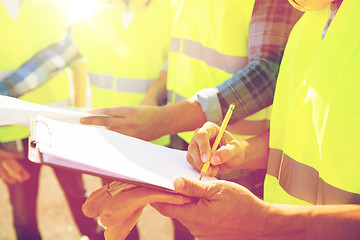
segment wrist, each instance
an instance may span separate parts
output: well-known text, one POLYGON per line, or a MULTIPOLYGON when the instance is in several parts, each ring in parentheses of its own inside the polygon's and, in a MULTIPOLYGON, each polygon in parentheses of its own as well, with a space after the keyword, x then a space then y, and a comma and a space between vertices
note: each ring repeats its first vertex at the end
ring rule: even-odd
POLYGON ((262 134, 252 138, 246 140, 240 141, 240 146, 243 150, 244 154, 243 158, 243 162, 241 166, 242 169, 262 169, 267 168, 268 153, 269 145, 269 131, 267 131, 262 134))
MULTIPOLYGON (((324 230, 321 225, 322 219, 316 219, 316 210, 319 206, 303 206, 280 204, 269 204, 268 212, 267 213, 265 219, 266 224, 264 230, 264 239, 295 239, 293 240, 302 239, 327 239, 331 238, 330 236, 326 237, 327 234, 322 230, 324 230)), ((330 226, 328 223, 325 225, 330 226)))
POLYGON ((198 128, 202 126, 206 121, 205 115, 202 111, 200 104, 192 99, 188 99, 172 104, 171 104, 162 107, 164 112, 163 111, 164 121, 164 126, 168 126, 169 132, 166 134, 176 134, 180 132, 193 131, 198 128))

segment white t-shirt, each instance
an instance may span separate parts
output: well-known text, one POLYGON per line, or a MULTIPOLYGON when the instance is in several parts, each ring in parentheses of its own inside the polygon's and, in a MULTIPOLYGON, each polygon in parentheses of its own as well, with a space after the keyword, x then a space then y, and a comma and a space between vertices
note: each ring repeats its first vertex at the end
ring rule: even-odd
POLYGON ((22 0, 0 0, 11 16, 14 20, 15 21, 17 20, 20 8, 20 7, 22 0))

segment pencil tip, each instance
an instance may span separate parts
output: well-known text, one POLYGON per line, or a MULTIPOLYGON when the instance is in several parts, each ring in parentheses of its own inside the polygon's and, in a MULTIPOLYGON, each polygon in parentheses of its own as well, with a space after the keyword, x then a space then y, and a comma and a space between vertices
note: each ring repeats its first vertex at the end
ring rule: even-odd
POLYGON ((200 182, 203 177, 205 175, 202 173, 201 172, 199 179, 200 182))

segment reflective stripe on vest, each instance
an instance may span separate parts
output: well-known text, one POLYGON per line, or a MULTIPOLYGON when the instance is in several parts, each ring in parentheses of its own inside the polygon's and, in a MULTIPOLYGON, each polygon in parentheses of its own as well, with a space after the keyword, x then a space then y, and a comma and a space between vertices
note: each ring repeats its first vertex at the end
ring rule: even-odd
MULTIPOLYGON (((66 32, 67 24, 67 14, 65 6, 55 4, 53 0, 44 1, 32 0, 24 0, 21 4, 19 14, 17 21, 13 20, 1 2, 0 5, 0 31, 3 35, 0 39, 0 58, 7 61, 0 61, 0 72, 6 73, 20 67, 23 63, 48 46, 59 41, 63 37, 66 32)), ((66 73, 62 72, 39 87, 21 96, 20 99, 31 102, 42 104, 53 103, 69 99, 69 79, 66 73)), ((0 128, 0 142, 9 142, 28 137, 28 128, 19 126, 8 126, 0 128)))
POLYGON ((324 181, 319 175, 319 172, 314 168, 298 162, 282 152, 281 150, 275 149, 270 149, 269 154, 269 162, 267 172, 268 175, 275 177, 279 181, 279 185, 288 193, 293 196, 312 204, 331 204, 344 203, 353 204, 360 203, 360 194, 352 193, 333 186, 324 181), (281 167, 281 172, 279 171, 281 167))
MULTIPOLYGON (((167 84, 167 89, 175 94, 189 98, 193 96, 198 90, 216 86, 231 76, 246 65, 248 61, 247 57, 248 51, 248 35, 254 1, 241 1, 235 0, 213 1, 195 0, 190 2, 182 0, 173 26, 172 39, 169 57, 169 62, 167 84), (219 22, 219 15, 223 16, 219 22)), ((171 97, 168 101, 172 101, 175 98, 171 97)))
POLYGON ((177 102, 187 99, 187 98, 178 94, 172 90, 167 90, 167 98, 169 102, 177 102))
POLYGON ((180 48, 181 40, 183 45, 182 50, 182 54, 183 54, 201 61, 204 61, 209 66, 217 68, 228 73, 234 74, 239 70, 239 66, 245 66, 248 62, 248 56, 233 56, 221 53, 214 49, 209 48, 202 45, 201 43, 187 39, 172 38, 170 50, 174 52, 180 52, 180 48))
POLYGON ((114 77, 110 75, 97 74, 93 73, 89 73, 89 79, 92 86, 108 90, 114 90, 114 88, 117 92, 126 93, 140 93, 145 94, 150 85, 152 84, 153 80, 147 79, 124 78, 116 78, 116 81, 114 81, 114 77))
POLYGON ((343 2, 322 41, 322 32, 329 15, 329 7, 319 10, 305 13, 293 29, 285 50, 277 83, 270 129, 270 147, 267 176, 265 180, 264 198, 267 202, 287 204, 360 204, 360 199, 359 163, 360 155, 358 148, 360 141, 360 111, 356 104, 360 102, 358 90, 360 86, 360 75, 358 68, 360 61, 360 33, 353 29, 360 29, 360 23, 358 19, 360 12, 360 2, 355 0, 348 0, 343 2))
POLYGON ((114 89, 115 84, 114 83, 114 76, 110 75, 100 74, 92 73, 88 73, 90 84, 99 88, 110 90, 114 89))
POLYGON ((122 9, 110 6, 106 8, 97 9, 92 16, 91 22, 83 20, 75 22, 72 27, 72 32, 74 40, 83 56, 87 58, 86 65, 92 87, 92 103, 94 108, 127 105, 138 105, 143 100, 144 95, 154 79, 158 77, 160 70, 167 58, 170 46, 171 34, 171 27, 175 13, 175 9, 171 0, 152 0, 143 11, 136 12, 133 20, 127 28, 123 25, 122 9))

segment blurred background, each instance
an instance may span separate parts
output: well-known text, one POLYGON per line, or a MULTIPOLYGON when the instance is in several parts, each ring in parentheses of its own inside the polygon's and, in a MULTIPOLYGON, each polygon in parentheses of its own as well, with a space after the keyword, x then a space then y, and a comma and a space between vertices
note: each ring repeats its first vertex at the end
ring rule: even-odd
MULTIPOLYGON (((38 203, 38 218, 40 231, 44 240, 67 240, 80 239, 81 236, 72 217, 63 193, 51 168, 47 166, 43 166, 41 171, 38 203)), ((149 206, 144 209, 144 212, 139 220, 138 227, 141 240, 173 240, 173 226, 171 220, 158 214, 154 209, 149 206)), ((15 240, 16 238, 12 222, 11 206, 7 189, 3 181, 0 181, 0 240, 15 240)), ((83 176, 87 189, 91 191, 100 187, 101 181, 97 177, 86 175, 83 176)))

